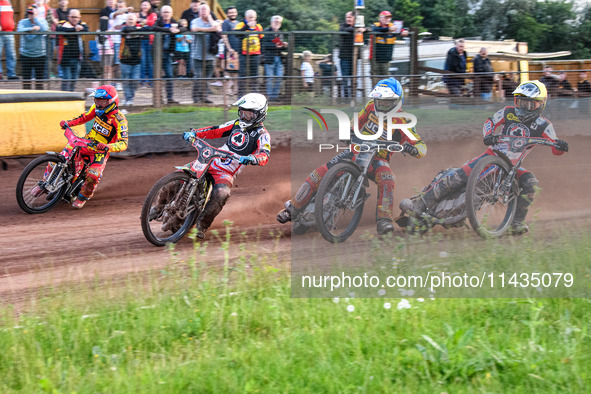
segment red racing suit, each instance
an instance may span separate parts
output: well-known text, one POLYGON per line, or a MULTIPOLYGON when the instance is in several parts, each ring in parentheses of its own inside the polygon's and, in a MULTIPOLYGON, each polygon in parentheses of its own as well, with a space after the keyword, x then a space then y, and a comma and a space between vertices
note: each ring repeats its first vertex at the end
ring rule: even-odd
MULTIPOLYGON (((82 148, 80 151, 82 159, 89 162, 89 166, 87 172, 87 178, 80 192, 79 197, 82 196, 84 200, 91 198, 101 178, 108 159, 111 152, 121 152, 126 150, 128 145, 128 123, 126 118, 118 109, 106 114, 99 116, 95 116, 95 105, 93 104, 88 111, 74 119, 67 122, 69 126, 74 126, 86 123, 94 119, 94 123, 91 130, 86 134, 85 138, 101 143, 107 144, 109 148, 108 152, 97 151, 91 148, 82 148)), ((69 157, 73 147, 68 144, 63 150, 61 154, 65 157, 69 157)), ((77 165, 77 172, 82 166, 82 160, 77 165)))
MULTIPOLYGON (((243 131, 239 126, 239 119, 221 125, 195 129, 196 137, 206 139, 227 138, 226 142, 220 149, 233 152, 242 156, 252 155, 257 161, 257 165, 262 166, 268 163, 271 149, 270 142, 270 135, 262 123, 252 127, 243 131)), ((237 161, 229 159, 223 160, 216 158, 210 167, 209 172, 213 177, 216 184, 225 184, 231 188, 236 175, 241 172, 244 166, 237 161)))
MULTIPOLYGON (((389 162, 394 152, 382 149, 375 156, 368 171, 369 178, 376 183, 378 190, 376 213, 376 220, 385 219, 392 220, 394 215, 394 199, 395 177, 390 167, 389 162)), ((322 179, 331 167, 345 159, 356 160, 358 150, 353 143, 350 148, 340 153, 327 163, 313 171, 306 179, 292 200, 293 207, 298 211, 304 208, 310 200, 316 193, 322 179)), ((378 119, 373 100, 370 100, 358 115, 358 122, 361 134, 375 135, 379 129, 378 119)), ((426 154, 427 148, 414 127, 407 130, 417 139, 413 140, 400 129, 395 129, 392 134, 392 140, 402 145, 409 143, 419 150, 416 158, 421 158, 426 154)), ((387 118, 383 116, 383 134, 377 141, 387 141, 387 118)), ((392 117, 392 123, 399 124, 406 124, 407 120, 403 117, 392 117)), ((403 115, 404 111, 399 110, 399 114, 403 115)))

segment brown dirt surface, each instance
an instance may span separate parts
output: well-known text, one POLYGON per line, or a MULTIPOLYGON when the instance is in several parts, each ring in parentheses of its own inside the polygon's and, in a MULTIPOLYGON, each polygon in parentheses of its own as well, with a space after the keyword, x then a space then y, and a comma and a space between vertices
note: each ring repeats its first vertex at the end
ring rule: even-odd
MULTIPOLYGON (((32 158, 4 158, 6 169, 0 170, 0 299, 15 301, 35 288, 66 282, 104 278, 162 268, 170 264, 170 254, 167 249, 154 247, 144 238, 139 221, 141 207, 150 188, 161 177, 193 159, 191 154, 165 154, 129 159, 110 159, 95 197, 81 210, 75 210, 63 203, 46 214, 30 215, 20 210, 15 199, 15 188, 18 177, 32 158)), ((273 151, 269 165, 262 167, 247 167, 238 177, 229 202, 214 223, 213 228, 223 230, 223 220, 232 220, 237 234, 245 230, 250 240, 265 252, 283 254, 286 260, 290 257, 289 225, 279 225, 274 217, 291 194, 291 154, 288 148, 282 147, 273 151), (277 242, 276 235, 280 233, 284 234, 277 242)), ((586 229, 591 221, 591 209, 589 205, 591 162, 588 158, 591 147, 591 137, 569 136, 570 152, 561 156, 553 156, 547 148, 536 148, 524 163, 539 178, 542 191, 532 210, 541 223, 583 223, 586 229)), ((414 194, 429 182, 438 171, 451 165, 460 165, 484 150, 479 137, 430 144, 427 156, 419 161, 411 157, 395 156, 390 165, 396 174, 395 203, 414 194)), ((373 221, 375 198, 368 200, 362 224, 353 238, 359 240, 359 235, 366 230, 375 233, 373 221)), ((193 250, 192 240, 185 238, 175 247, 180 257, 189 256, 193 250)), ((296 159, 308 172, 320 164, 316 155, 296 159)), ((221 253, 210 247, 212 264, 219 262, 221 253)), ((370 192, 375 196, 375 185, 370 185, 370 192)), ((216 246, 216 240, 210 236, 209 242, 216 246)), ((294 185, 304 180, 298 175, 294 185)))

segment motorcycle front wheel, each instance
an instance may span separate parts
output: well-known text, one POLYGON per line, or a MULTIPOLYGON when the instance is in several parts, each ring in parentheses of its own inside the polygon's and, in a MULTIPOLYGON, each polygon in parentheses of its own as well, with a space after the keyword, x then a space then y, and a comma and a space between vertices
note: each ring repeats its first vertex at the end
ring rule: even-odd
POLYGON ((481 159, 472 170, 468 179, 466 190, 466 201, 467 215, 474 231, 484 238, 493 238, 502 236, 507 232, 515 214, 519 189, 515 179, 507 191, 503 192, 500 189, 509 175, 510 167, 504 160, 496 156, 488 156, 481 159))
POLYGON ((347 163, 339 163, 331 168, 322 179, 316 196, 315 205, 315 213, 316 223, 318 230, 326 240, 332 243, 339 243, 343 242, 351 236, 359 224, 363 212, 366 195, 363 185, 354 205, 352 210, 350 207, 354 192, 353 188, 360 175, 359 169, 347 163))
POLYGON ((204 204, 203 191, 200 185, 192 198, 188 199, 191 177, 183 172, 174 172, 163 177, 155 184, 148 194, 143 205, 141 213, 141 224, 144 235, 148 241, 157 246, 163 246, 169 243, 176 243, 186 235, 195 223, 203 205, 198 206, 200 201, 204 204))
POLYGON ((66 183, 60 184, 63 180, 63 173, 60 177, 58 174, 65 161, 64 156, 49 154, 38 157, 25 167, 17 182, 16 193, 17 203, 22 210, 30 214, 35 214, 47 212, 57 204, 67 189, 66 183))

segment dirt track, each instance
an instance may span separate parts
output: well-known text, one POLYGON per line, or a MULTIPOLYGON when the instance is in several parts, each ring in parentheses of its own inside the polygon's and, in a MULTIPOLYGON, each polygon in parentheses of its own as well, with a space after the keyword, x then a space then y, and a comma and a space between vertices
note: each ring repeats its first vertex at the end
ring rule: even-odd
MULTIPOLYGON (((95 197, 79 212, 64 204, 45 214, 31 215, 22 212, 16 203, 15 186, 20 173, 31 158, 4 159, 8 168, 0 172, 0 298, 12 299, 15 295, 49 283, 55 284, 64 281, 114 276, 132 272, 160 268, 170 263, 170 257, 166 248, 156 248, 146 241, 141 230, 139 220, 141 207, 147 193, 158 178, 174 170, 173 166, 191 161, 193 156, 169 154, 124 160, 111 159, 95 197)), ((275 215, 282 207, 282 202, 290 197, 290 153, 287 147, 273 150, 270 163, 264 167, 248 167, 238 177, 231 199, 214 223, 213 228, 222 228, 223 219, 231 219, 239 231, 247 230, 263 250, 282 252, 288 260, 290 247, 289 237, 283 237, 278 244, 270 239, 269 232, 280 230, 289 235, 289 227, 280 225, 275 220, 275 215)), ((591 150, 591 137, 569 137, 571 152, 560 157, 552 156, 548 149, 537 149, 526 159, 526 167, 534 171, 543 189, 533 211, 541 210, 537 216, 542 222, 581 220, 587 225, 591 216, 589 204, 591 162, 587 155, 591 150)), ((399 156, 393 158, 391 165, 396 174, 395 204, 429 182, 437 171, 450 165, 459 165, 464 161, 475 156, 483 150, 480 140, 472 139, 430 144, 428 155, 422 160, 399 156)), ((375 200, 369 200, 362 224, 367 230, 375 232, 372 222, 375 200)), ((192 242, 186 238, 176 246, 181 258, 192 251, 192 242)), ((316 163, 310 161, 310 171, 316 163)), ((211 247, 213 261, 216 252, 211 247)))

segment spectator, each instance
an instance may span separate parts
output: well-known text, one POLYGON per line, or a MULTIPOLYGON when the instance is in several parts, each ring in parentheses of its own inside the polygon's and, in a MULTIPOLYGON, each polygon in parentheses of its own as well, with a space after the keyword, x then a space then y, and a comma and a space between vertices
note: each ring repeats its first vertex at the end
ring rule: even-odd
MULTIPOLYGON (((260 61, 261 49, 260 40, 264 36, 261 34, 240 35, 242 42, 242 50, 240 56, 239 77, 257 77, 260 61)), ((244 15, 245 19, 237 24, 234 30, 239 31, 248 31, 263 32, 262 26, 257 23, 257 13, 253 10, 247 10, 244 15)), ((257 90, 255 87, 256 81, 249 80, 248 82, 240 81, 239 86, 239 96, 245 95, 247 90, 252 92, 257 90)))
MULTIPOLYGON (((445 70, 454 73, 466 73, 467 54, 464 50, 465 44, 463 39, 457 39, 455 45, 456 46, 449 50, 446 59, 445 70)), ((461 90, 464 83, 464 76, 457 76, 449 75, 444 77, 444 81, 448 88, 449 94, 455 96, 461 96, 461 90)))
MULTIPOLYGON (((217 32, 221 30, 221 25, 212 19, 209 5, 202 3, 199 7, 199 17, 193 20, 191 24, 191 32, 207 33, 196 36, 191 55, 193 62, 195 78, 211 78, 214 70, 214 58, 216 51, 213 53, 209 49, 213 47, 211 41, 213 38, 212 33, 217 32)), ((194 80, 192 96, 195 103, 203 102, 208 103, 213 103, 206 95, 208 92, 207 80, 194 80)), ((214 49, 218 49, 216 45, 214 49)))
POLYGON ((159 9, 160 4, 160 0, 150 0, 151 7, 152 11, 158 15, 159 18, 160 16, 160 7, 159 9))
POLYGON ((540 78, 540 82, 542 82, 546 87, 549 97, 556 96, 558 88, 559 80, 559 76, 552 73, 553 69, 549 66, 544 66, 543 71, 544 75, 540 78))
POLYGON ((97 46, 102 65, 102 76, 107 84, 113 77, 114 50, 114 43, 112 35, 108 35, 103 37, 99 36, 96 37, 98 41, 97 46))
POLYGON ((503 78, 502 83, 502 89, 504 92, 504 97, 513 100, 514 96, 513 93, 518 86, 518 84, 514 79, 514 75, 516 74, 506 73, 503 78))
MULTIPOLYGON (((56 31, 59 24, 67 21, 68 14, 70 10, 69 6, 69 0, 59 0, 58 4, 58 8, 54 9, 52 13, 51 30, 56 31)), ((54 50, 57 44, 58 40, 56 36, 52 36, 51 40, 48 40, 47 55, 48 61, 48 66, 46 69, 46 79, 48 79, 52 76, 56 74, 61 78, 61 70, 52 67, 53 61, 53 56, 54 50)))
MULTIPOLYGON (((187 64, 190 59, 190 45, 193 41, 193 36, 188 34, 177 34, 176 37, 175 52, 177 63, 177 76, 181 78, 187 78, 187 64)), ((187 30, 188 26, 187 20, 183 19, 179 19, 179 25, 187 30)))
POLYGON ((354 39, 353 34, 355 30, 354 23, 354 15, 351 11, 346 13, 345 22, 339 26, 339 31, 348 33, 350 34, 339 35, 339 54, 341 75, 343 76, 343 97, 352 97, 352 85, 351 78, 353 71, 353 52, 354 47, 353 45, 354 39))
MULTIPOLYGON (((84 47, 82 36, 78 35, 61 35, 59 38, 59 59, 58 63, 61 65, 63 74, 62 84, 61 88, 65 91, 74 91, 81 67, 81 63, 83 59, 84 47)), ((75 9, 71 9, 68 15, 68 20, 59 26, 56 31, 65 32, 88 32, 88 27, 85 22, 81 22, 81 15, 79 10, 75 9)))
POLYGON ((304 91, 309 92, 314 92, 314 72, 313 68, 311 64, 311 60, 312 52, 307 50, 303 52, 303 60, 300 68, 303 84, 304 91))
POLYGON ((486 101, 490 101, 492 97, 492 86, 494 82, 493 68, 490 60, 488 57, 488 53, 487 48, 482 47, 478 55, 474 58, 473 63, 474 73, 491 73, 484 75, 476 75, 474 78, 474 96, 480 96, 480 98, 486 101))
MULTIPOLYGON (((34 72, 36 83, 36 90, 43 90, 43 84, 41 81, 45 75, 46 37, 42 35, 24 35, 20 37, 20 51, 21 71, 23 79, 23 89, 32 89, 31 80, 34 72)), ((18 24, 17 31, 22 32, 36 32, 49 30, 46 20, 36 17, 37 10, 35 6, 28 6, 27 13, 28 18, 22 19, 18 24)))
POLYGON ((141 52, 142 38, 139 34, 132 34, 136 32, 149 29, 148 26, 140 27, 137 22, 137 16, 133 13, 128 13, 127 18, 126 25, 122 27, 122 32, 125 33, 122 38, 120 50, 121 74, 124 80, 123 87, 125 98, 123 105, 132 106, 141 70, 141 52))
POLYGON ((272 33, 266 33, 262 40, 262 49, 264 57, 264 66, 266 81, 266 90, 268 101, 278 101, 284 69, 281 53, 288 45, 283 39, 283 35, 278 32, 281 27, 283 18, 279 15, 271 16, 270 27, 264 30, 272 33))
MULTIPOLYGON (((224 54, 226 73, 226 77, 234 78, 238 75, 239 69, 238 51, 240 48, 241 41, 239 36, 235 34, 231 35, 223 34, 222 39, 224 40, 225 50, 224 54)), ((237 19, 238 12, 235 6, 229 6, 226 10, 227 19, 222 22, 222 31, 226 32, 234 30, 234 29, 239 22, 237 19)), ((230 81, 229 91, 228 94, 233 95, 237 95, 237 83, 230 81)))
POLYGON ((174 89, 172 80, 173 76, 172 58, 175 47, 175 35, 182 31, 187 31, 183 27, 179 28, 178 23, 172 16, 173 12, 172 7, 165 5, 160 9, 160 16, 153 26, 153 30, 168 33, 162 39, 163 43, 162 60, 162 65, 166 82, 166 94, 168 104, 179 104, 173 98, 174 89))
POLYGON ((579 75, 579 80, 577 84, 578 96, 581 97, 591 97, 591 84, 587 79, 587 72, 580 72, 579 75))
POLYGON ((199 17, 199 11, 200 1, 202 0, 191 0, 191 3, 189 8, 183 11, 181 18, 186 20, 188 24, 188 26, 190 26, 192 21, 197 18, 199 17))
POLYGON ((33 5, 36 7, 36 18, 40 18, 45 20, 50 9, 49 5, 45 3, 45 0, 35 0, 33 5))
MULTIPOLYGON (((325 58, 318 62, 318 65, 320 69, 322 77, 333 77, 335 74, 335 67, 332 60, 332 55, 328 54, 325 58)), ((322 80, 322 86, 323 94, 331 96, 332 79, 327 78, 322 80)))
MULTIPOLYGON (((110 14, 109 29, 110 31, 121 32, 122 27, 126 24, 128 12, 129 13, 133 12, 133 7, 127 7, 125 0, 119 0, 117 3, 117 10, 110 14)), ((113 72, 115 79, 120 79, 121 75, 120 68, 119 50, 121 41, 121 35, 113 35, 114 51, 113 72)), ((118 91, 123 90, 122 84, 118 81, 115 86, 118 91)))
MULTIPOLYGON (((141 52, 141 78, 144 83, 152 87, 153 71, 153 57, 152 48, 154 37, 153 35, 142 35, 141 52)), ((153 26, 159 16, 153 11, 149 0, 143 0, 140 5, 140 11, 138 14, 138 20, 141 26, 149 28, 153 26)))
POLYGON ((374 87, 378 81, 389 76, 389 64, 392 59, 393 51, 396 39, 396 34, 403 36, 408 36, 408 29, 404 29, 399 32, 391 21, 392 15, 390 11, 382 11, 379 15, 379 22, 375 22, 372 28, 372 32, 382 33, 384 34, 371 35, 372 43, 370 47, 371 71, 374 87))
MULTIPOLYGON (((4 53, 6 60, 7 75, 8 79, 20 79, 16 75, 16 56, 14 35, 0 35, 0 79, 2 79, 2 70, 1 61, 3 50, 4 48, 4 53)), ((15 30, 14 13, 10 0, 0 0, 0 31, 5 32, 12 32, 15 30)))
MULTIPOLYGON (((116 11, 116 0, 106 0, 105 3, 105 8, 101 9, 100 14, 100 18, 105 17, 109 18, 112 13, 116 11)), ((107 28, 103 29, 106 30, 106 29, 107 28)))
POLYGON ((570 97, 574 96, 574 91, 571 84, 570 83, 567 78, 567 72, 563 72, 559 74, 559 83, 557 89, 557 93, 558 97, 570 97))

